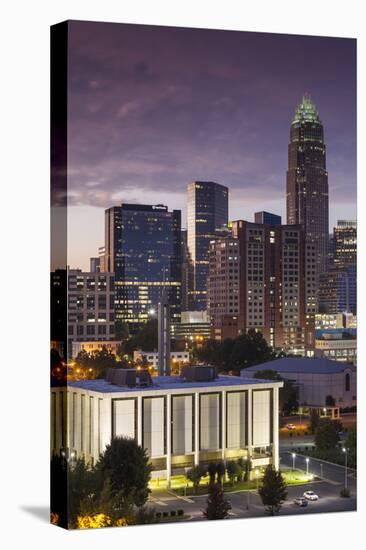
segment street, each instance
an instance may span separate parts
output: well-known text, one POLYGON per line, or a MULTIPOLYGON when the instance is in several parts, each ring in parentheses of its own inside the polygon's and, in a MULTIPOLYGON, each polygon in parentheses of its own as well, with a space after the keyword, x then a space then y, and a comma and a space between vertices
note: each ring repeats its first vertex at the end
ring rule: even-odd
MULTIPOLYGON (((304 485, 288 486, 288 496, 280 511, 280 515, 287 515, 317 513, 324 513, 356 510, 356 476, 354 470, 348 469, 347 481, 351 494, 351 498, 341 498, 339 492, 344 487, 345 475, 345 470, 343 466, 334 465, 320 460, 310 459, 309 464, 309 472, 317 476, 324 475, 321 481, 316 480, 304 485), (301 496, 305 490, 313 490, 319 497, 319 501, 309 502, 307 507, 299 507, 292 502, 295 498, 301 496)), ((176 495, 173 491, 155 490, 150 497, 149 503, 157 511, 166 511, 182 509, 189 516, 191 521, 205 520, 202 512, 206 505, 207 496, 203 495, 184 497, 176 495)), ((267 515, 258 493, 254 490, 229 493, 225 495, 232 505, 230 518, 262 517, 267 515)), ((290 451, 281 451, 280 455, 281 461, 281 467, 292 468, 292 457, 290 451)), ((294 467, 306 470, 305 456, 296 455, 294 467)))

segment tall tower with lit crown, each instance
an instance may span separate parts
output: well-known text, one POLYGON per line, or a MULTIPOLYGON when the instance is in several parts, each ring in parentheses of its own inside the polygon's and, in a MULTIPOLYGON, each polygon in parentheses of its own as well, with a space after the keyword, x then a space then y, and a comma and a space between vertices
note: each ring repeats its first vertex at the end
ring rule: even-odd
POLYGON ((323 125, 320 119, 318 111, 310 96, 304 95, 295 112, 290 131, 290 142, 288 148, 287 193, 287 224, 299 224, 304 228, 305 237, 308 242, 314 243, 318 266, 320 274, 326 270, 329 232, 329 209, 328 176, 326 168, 326 147, 324 141, 323 125))

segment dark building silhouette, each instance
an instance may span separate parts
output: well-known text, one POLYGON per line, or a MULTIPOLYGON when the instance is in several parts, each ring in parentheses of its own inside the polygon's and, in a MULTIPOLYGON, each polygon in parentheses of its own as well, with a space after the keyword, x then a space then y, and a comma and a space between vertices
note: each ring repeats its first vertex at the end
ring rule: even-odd
POLYGON ((168 211, 168 206, 160 205, 124 204, 107 209, 105 213, 105 271, 115 272, 115 318, 127 323, 131 332, 138 330, 149 318, 149 310, 156 310, 164 289, 169 303, 172 323, 180 320, 181 302, 181 214, 179 210, 168 211))
POLYGON ((326 169, 326 147, 324 141, 323 126, 316 107, 309 96, 305 95, 296 110, 294 118, 291 124, 290 135, 290 142, 288 148, 287 193, 287 224, 300 224, 304 230, 305 238, 310 241, 315 243, 319 269, 319 273, 326 271, 327 267, 329 228, 329 212, 328 175, 326 169))
POLYGON ((193 267, 193 287, 190 293, 190 310, 207 310, 207 286, 209 267, 209 260, 208 258, 210 241, 216 237, 216 231, 228 224, 228 197, 229 193, 228 188, 215 182, 205 181, 194 181, 188 185, 187 223, 188 239, 188 248, 193 267))

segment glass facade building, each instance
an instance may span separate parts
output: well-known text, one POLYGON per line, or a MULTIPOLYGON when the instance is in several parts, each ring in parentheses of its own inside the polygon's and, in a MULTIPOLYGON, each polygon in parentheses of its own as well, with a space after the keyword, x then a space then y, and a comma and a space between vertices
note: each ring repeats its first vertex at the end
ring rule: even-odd
POLYGON ((327 270, 327 264, 329 229, 329 211, 328 174, 326 170, 326 147, 324 141, 323 126, 316 108, 310 97, 304 96, 297 108, 290 128, 290 142, 288 148, 287 195, 287 224, 300 224, 304 230, 306 239, 315 244, 320 274, 327 270))
POLYGON ((209 272, 209 242, 216 237, 217 230, 228 224, 228 188, 215 182, 203 181, 194 181, 188 185, 187 223, 188 239, 188 248, 193 267, 193 286, 190 290, 189 310, 207 310, 207 284, 209 272))
POLYGON ((334 266, 341 269, 347 267, 356 265, 357 259, 357 225, 356 221, 346 220, 339 220, 336 227, 334 227, 333 237, 334 247, 334 266))
POLYGON ((127 323, 131 332, 138 330, 149 318, 149 311, 156 308, 164 291, 167 296, 171 311, 172 322, 179 321, 181 308, 181 213, 178 209, 169 212, 167 206, 159 205, 124 204, 107 209, 105 215, 105 258, 106 270, 115 272, 115 318, 127 323))

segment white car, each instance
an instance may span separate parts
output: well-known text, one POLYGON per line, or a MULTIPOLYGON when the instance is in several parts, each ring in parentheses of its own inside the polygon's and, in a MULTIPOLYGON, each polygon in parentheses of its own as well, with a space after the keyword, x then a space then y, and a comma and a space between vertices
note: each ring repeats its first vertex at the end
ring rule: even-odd
POLYGON ((315 492, 308 490, 310 491, 305 491, 303 494, 304 498, 308 499, 306 500, 317 501, 319 499, 318 495, 314 493, 315 492))
POLYGON ((297 427, 293 424, 290 423, 285 426, 288 430, 295 430, 296 428, 297 427))

